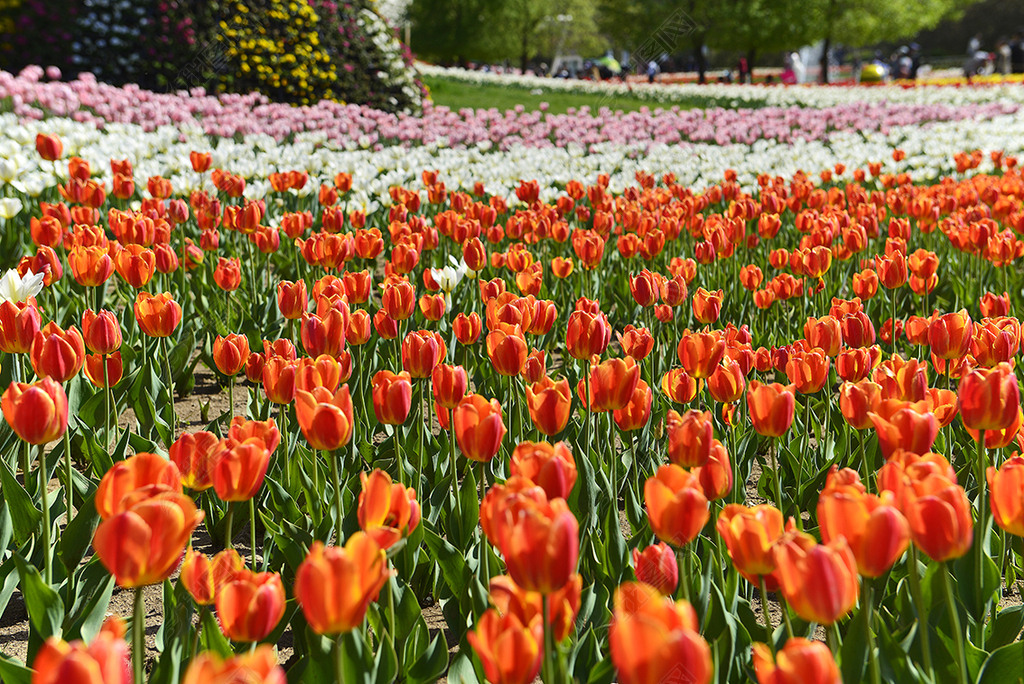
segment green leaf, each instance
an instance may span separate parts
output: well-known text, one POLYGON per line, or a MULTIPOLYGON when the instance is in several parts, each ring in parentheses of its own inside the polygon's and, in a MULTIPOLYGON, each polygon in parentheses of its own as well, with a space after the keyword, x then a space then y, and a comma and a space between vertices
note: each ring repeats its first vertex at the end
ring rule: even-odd
POLYGON ((29 668, 16 660, 0 654, 0 680, 6 684, 30 684, 32 679, 33 671, 29 668))
POLYGON ((99 516, 95 508, 95 492, 82 503, 75 516, 68 525, 58 544, 57 553, 63 565, 70 570, 78 567, 85 555, 90 544, 99 521, 99 516))
POLYGON ((1019 641, 1001 647, 992 652, 985 661, 981 669, 978 679, 978 684, 1002 684, 1019 683, 1024 681, 1024 642, 1019 641))
POLYGON ((42 639, 62 635, 62 623, 64 616, 64 604, 58 592, 44 581, 38 570, 16 553, 15 558, 21 580, 20 585, 31 624, 35 633, 42 639))
POLYGON ((426 684, 437 681, 448 667, 448 647, 443 632, 438 632, 419 656, 406 670, 406 681, 410 684, 426 684))
POLYGON ((0 458, 0 485, 2 485, 3 493, 12 520, 15 543, 19 546, 23 545, 39 528, 43 513, 34 504, 31 497, 22 485, 18 482, 5 459, 0 458))
POLYGON ((479 684, 483 681, 482 672, 478 673, 474 663, 475 659, 471 658, 466 652, 461 650, 456 656, 449 667, 448 676, 448 681, 454 684, 479 684))
POLYGON ((1014 606, 1008 606, 998 611, 989 626, 989 633, 985 643, 988 649, 995 650, 1014 641, 1019 637, 1024 626, 1024 604, 1014 606))
POLYGON ((202 631, 200 642, 203 650, 211 650, 223 657, 232 656, 232 650, 231 645, 222 632, 213 611, 206 611, 203 616, 202 625, 202 631))
POLYGON ((466 543, 471 539, 479 520, 479 508, 480 504, 477 491, 478 485, 472 468, 467 468, 465 477, 458 491, 458 495, 460 500, 461 518, 459 526, 459 532, 462 541, 466 543))
POLYGON ((850 682, 864 681, 864 675, 869 656, 868 649, 868 635, 864 619, 861 614, 868 606, 862 605, 857 614, 852 618, 849 628, 844 636, 841 651, 842 675, 843 681, 850 682))
POLYGON ((467 570, 465 560, 460 552, 453 546, 439 536, 431 529, 424 525, 424 541, 436 563, 440 566, 442 576, 454 595, 460 596, 466 587, 462 581, 467 570))
POLYGON ((77 594, 74 598, 74 603, 64 630, 64 640, 82 639, 88 644, 97 635, 105 619, 115 585, 114 578, 98 560, 89 563, 83 571, 77 587, 77 594))

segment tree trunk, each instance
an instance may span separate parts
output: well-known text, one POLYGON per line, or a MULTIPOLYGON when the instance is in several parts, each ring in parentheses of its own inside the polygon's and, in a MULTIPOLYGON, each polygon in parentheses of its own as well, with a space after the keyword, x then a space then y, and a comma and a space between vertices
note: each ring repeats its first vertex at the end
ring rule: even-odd
POLYGON ((756 54, 756 48, 749 48, 747 54, 747 75, 748 83, 754 83, 754 65, 756 54))
POLYGON ((828 69, 829 65, 829 52, 831 45, 831 41, 830 37, 826 37, 824 41, 822 54, 820 60, 820 67, 821 71, 820 76, 820 82, 823 84, 829 84, 829 73, 828 69))

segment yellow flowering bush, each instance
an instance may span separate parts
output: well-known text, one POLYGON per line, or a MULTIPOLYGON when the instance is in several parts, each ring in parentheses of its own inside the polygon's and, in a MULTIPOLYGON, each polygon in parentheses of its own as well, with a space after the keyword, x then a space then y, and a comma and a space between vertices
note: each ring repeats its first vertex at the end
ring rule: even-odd
POLYGON ((334 87, 338 75, 328 52, 321 47, 318 30, 319 17, 308 2, 296 0, 268 0, 252 2, 235 0, 225 4, 216 37, 219 49, 225 61, 225 68, 216 75, 225 89, 239 92, 258 91, 277 101, 309 104, 321 99, 334 99, 336 95, 334 87))

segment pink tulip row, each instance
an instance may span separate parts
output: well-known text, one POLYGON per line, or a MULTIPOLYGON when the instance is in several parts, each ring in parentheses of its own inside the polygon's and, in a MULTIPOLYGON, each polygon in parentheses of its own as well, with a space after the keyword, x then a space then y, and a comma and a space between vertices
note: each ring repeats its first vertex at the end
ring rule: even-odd
POLYGON ((303 132, 320 132, 335 144, 367 147, 397 144, 409 146, 442 141, 453 147, 484 144, 506 149, 518 144, 530 147, 565 147, 571 145, 696 142, 751 144, 763 138, 784 142, 826 139, 833 131, 852 130, 887 132, 891 127, 940 121, 979 120, 1018 111, 1019 104, 1004 101, 954 105, 936 104, 869 103, 843 104, 821 108, 797 107, 767 107, 756 109, 648 109, 623 114, 599 106, 600 101, 560 114, 522 110, 455 110, 427 105, 421 116, 388 113, 361 106, 324 101, 312 106, 298 107, 273 103, 259 94, 210 96, 201 89, 164 94, 148 91, 133 85, 117 87, 101 83, 88 74, 70 82, 42 80, 43 69, 29 69, 18 75, 0 71, 0 98, 11 97, 14 113, 23 119, 39 119, 48 114, 68 117, 101 127, 108 123, 134 123, 149 131, 163 125, 196 125, 209 135, 224 137, 260 133, 282 140, 303 132))

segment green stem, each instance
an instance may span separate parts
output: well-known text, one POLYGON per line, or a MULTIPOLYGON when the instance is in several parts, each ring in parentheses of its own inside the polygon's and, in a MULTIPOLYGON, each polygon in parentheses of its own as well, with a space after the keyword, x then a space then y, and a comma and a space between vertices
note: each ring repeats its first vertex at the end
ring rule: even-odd
POLYGON ((104 432, 105 447, 110 448, 110 432, 111 410, 111 399, 112 391, 110 387, 109 376, 109 372, 107 366, 107 355, 103 355, 101 359, 103 367, 104 393, 105 397, 104 432))
MULTIPOLYGON (((392 580, 390 577, 386 583, 387 601, 387 606, 389 625, 387 632, 388 643, 393 651, 395 648, 395 635, 397 627, 397 622, 394 595, 394 591, 391 585, 392 580)), ((388 563, 390 567, 390 561, 388 563)))
POLYGON ((426 383, 426 379, 420 379, 419 386, 417 406, 420 419, 423 429, 421 433, 422 439, 418 449, 417 468, 416 479, 413 484, 414 489, 420 490, 423 471, 423 454, 427 445, 427 424, 428 416, 424 404, 424 392, 426 383))
POLYGON ((225 544, 226 549, 230 549, 233 548, 233 529, 234 507, 232 503, 228 501, 225 519, 226 532, 225 530, 226 537, 225 544))
MULTIPOLYGON (((486 536, 481 528, 481 549, 480 553, 482 574, 481 580, 486 588, 488 585, 490 577, 489 571, 488 544, 486 536)), ((478 461, 478 471, 480 495, 480 502, 481 506, 485 493, 485 463, 482 461, 478 461)))
POLYGON ((399 483, 405 484, 404 476, 405 476, 401 453, 401 437, 402 425, 394 425, 394 441, 397 475, 399 483))
POLYGON ((775 640, 773 635, 774 631, 772 627, 768 606, 767 593, 765 579, 763 575, 758 575, 761 598, 761 604, 763 619, 764 619, 767 638, 773 657, 776 652, 775 640))
POLYGON ((342 539, 342 522, 344 515, 341 493, 339 469, 338 462, 340 456, 325 450, 325 456, 330 463, 331 473, 335 499, 334 503, 335 507, 336 525, 336 539, 340 546, 342 539))
POLYGON ((250 527, 251 561, 250 565, 255 571, 256 563, 256 546, 257 542, 256 537, 255 495, 249 501, 250 527))
POLYGON ((177 425, 176 414, 174 404, 174 386, 167 348, 166 337, 160 337, 160 345, 165 365, 165 369, 167 374, 169 406, 171 418, 168 441, 167 447, 174 442, 177 425))
POLYGON ((203 624, 209 606, 203 605, 200 609, 198 617, 198 621, 196 631, 194 635, 189 653, 190 660, 197 656, 200 637, 202 632, 203 624))
POLYGON ((454 508, 457 518, 461 521, 462 517, 461 504, 459 493, 457 462, 453 422, 454 409, 449 410, 449 426, 450 430, 449 439, 449 450, 450 466, 452 478, 452 487, 455 501, 454 508))
POLYGON ((864 577, 862 581, 862 597, 861 618, 863 622, 863 628, 868 640, 868 647, 869 667, 872 684, 881 684, 880 666, 875 649, 875 639, 871 624, 873 615, 873 588, 870 578, 864 577))
POLYGON ((776 504, 777 508, 784 517, 785 513, 782 502, 781 483, 779 473, 779 461, 777 453, 777 446, 773 437, 769 444, 769 448, 772 453, 773 463, 772 471, 773 475, 776 504))
POLYGON ((838 628, 837 624, 833 623, 832 625, 825 627, 828 642, 834 658, 838 662, 840 657, 841 645, 838 628))
POLYGON ((918 614, 918 633, 920 637, 923 663, 926 675, 930 681, 934 681, 934 673, 931 660, 930 645, 929 606, 923 601, 918 568, 917 549, 912 543, 910 548, 908 577, 912 599, 918 614))
POLYGON ((542 681, 547 684, 555 681, 553 664, 554 648, 554 641, 552 627, 549 621, 549 598, 547 594, 542 594, 542 612, 543 628, 544 648, 542 666, 542 681))
POLYGON ((968 678, 964 646, 964 638, 958 612, 952 590, 952 586, 948 564, 943 561, 941 573, 943 577, 944 592, 947 603, 959 669, 958 680, 961 684, 967 684, 968 678))
POLYGON ((335 681, 339 684, 345 684, 344 651, 343 641, 345 637, 345 632, 338 635, 334 645, 335 657, 334 665, 335 671, 335 681))
MULTIPOLYGON (((985 447, 985 430, 980 430, 977 445, 977 455, 976 459, 978 495, 978 529, 975 544, 977 548, 975 554, 977 578, 982 578, 988 538, 988 507, 986 501, 986 469, 987 455, 985 447)), ((980 617, 975 638, 978 642, 979 648, 984 649, 985 645, 985 615, 987 611, 988 598, 984 594, 983 582, 979 580, 976 584, 977 600, 976 605, 980 607, 979 613, 980 617)))
POLYGON ((228 380, 229 408, 227 419, 227 425, 229 425, 234 416, 234 410, 235 406, 234 397, 234 381, 235 379, 232 375, 228 380))
POLYGON ((679 579, 677 589, 677 598, 682 598, 690 603, 690 596, 689 579, 690 581, 689 568, 690 564, 689 559, 689 551, 684 547, 676 548, 676 553, 677 567, 679 579))
POLYGON ((144 684, 145 680, 144 666, 145 660, 145 619, 143 587, 135 587, 132 633, 133 631, 133 650, 132 654, 133 674, 133 684, 144 684))
POLYGON ((38 454, 38 468, 42 513, 42 540, 44 556, 44 579, 46 584, 50 585, 52 581, 52 558, 50 510, 48 496, 48 475, 45 460, 44 447, 40 444, 38 454))

